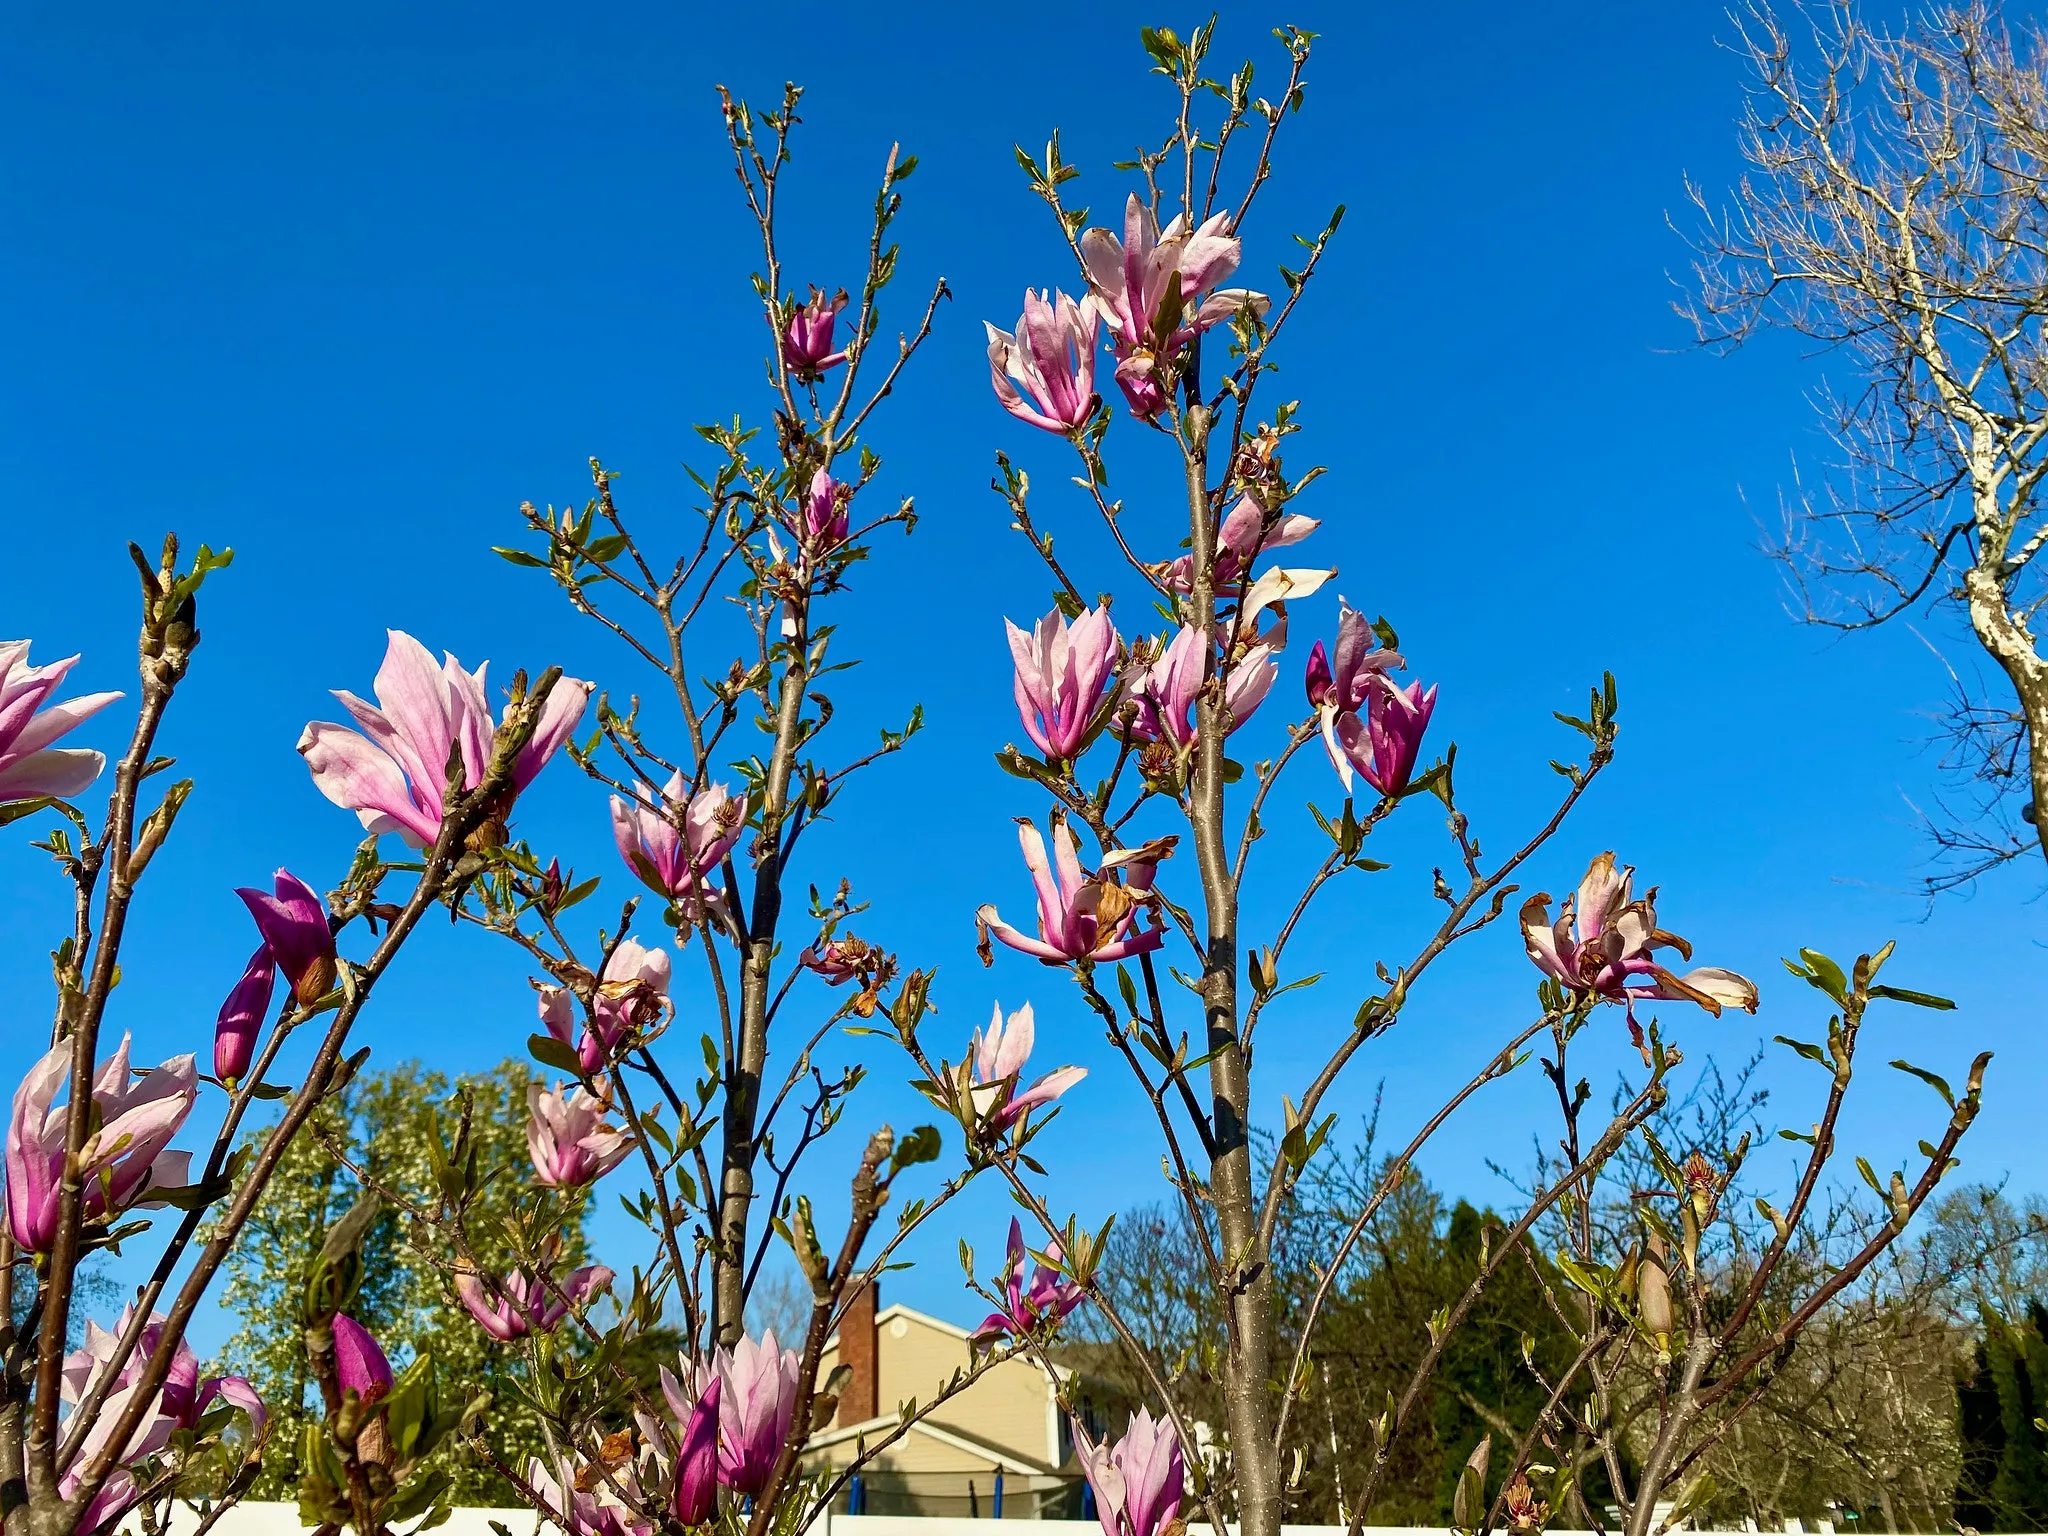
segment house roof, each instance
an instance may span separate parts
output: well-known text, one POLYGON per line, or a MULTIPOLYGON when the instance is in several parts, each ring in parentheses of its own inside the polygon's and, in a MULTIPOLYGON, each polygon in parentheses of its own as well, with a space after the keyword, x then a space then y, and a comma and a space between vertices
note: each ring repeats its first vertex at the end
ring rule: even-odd
MULTIPOLYGON (((921 1419, 909 1426, 907 1433, 922 1435, 1000 1466, 1005 1470, 1025 1475, 1047 1476, 1056 1474, 1057 1469, 1002 1449, 956 1428, 921 1419)), ((805 1444, 805 1451, 822 1450, 860 1436, 894 1431, 900 1424, 897 1414, 887 1413, 859 1423, 813 1435, 805 1444)))

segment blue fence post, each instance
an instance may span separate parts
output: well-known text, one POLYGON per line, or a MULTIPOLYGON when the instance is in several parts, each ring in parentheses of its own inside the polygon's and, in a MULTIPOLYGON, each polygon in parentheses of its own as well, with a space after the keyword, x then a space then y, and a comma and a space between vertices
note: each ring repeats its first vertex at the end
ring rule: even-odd
POLYGON ((864 1478, 861 1473, 855 1473, 850 1480, 848 1488, 848 1505, 847 1512, 852 1515, 865 1514, 865 1495, 864 1478))
POLYGON ((999 1467, 994 1471, 992 1506, 993 1517, 997 1519, 1003 1518, 1004 1478, 1003 1470, 999 1467))
POLYGON ((1082 1488, 1082 1518, 1089 1521, 1096 1520, 1098 1516, 1094 1488, 1084 1480, 1082 1488))

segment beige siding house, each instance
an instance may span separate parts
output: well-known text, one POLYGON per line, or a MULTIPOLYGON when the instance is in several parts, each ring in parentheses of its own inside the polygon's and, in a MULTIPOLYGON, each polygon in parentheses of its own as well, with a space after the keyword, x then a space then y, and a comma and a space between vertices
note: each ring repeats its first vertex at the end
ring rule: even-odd
MULTIPOLYGON (((862 1512, 1043 1518, 1080 1515, 1080 1487, 1070 1437, 1050 1371, 1022 1356, 1002 1362, 937 1407, 868 1462, 851 1500, 862 1512)), ((821 1380, 844 1362, 849 1373, 834 1420, 813 1436, 806 1447, 806 1464, 816 1470, 846 1466, 861 1450, 897 1430, 902 1403, 930 1404, 970 1362, 969 1330, 897 1304, 878 1311, 871 1289, 849 1306, 838 1335, 828 1342, 821 1363, 821 1380)))

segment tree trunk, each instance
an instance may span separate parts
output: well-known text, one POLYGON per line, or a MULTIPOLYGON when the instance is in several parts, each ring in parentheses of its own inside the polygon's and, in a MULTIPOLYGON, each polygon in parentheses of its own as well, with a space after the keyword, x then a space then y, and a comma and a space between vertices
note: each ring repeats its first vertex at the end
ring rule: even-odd
POLYGON ((1192 616, 1204 633, 1210 678, 1197 703, 1197 742, 1191 798, 1193 832, 1208 921, 1203 985, 1206 1043, 1211 1062, 1213 1156, 1209 1173, 1227 1286, 1224 1301, 1230 1321, 1224 1391, 1230 1455, 1242 1536, 1278 1536, 1282 1517, 1280 1458, 1275 1446, 1272 1392, 1274 1313, 1272 1276, 1260 1245, 1248 1130, 1250 1083, 1239 1032, 1237 900, 1225 842, 1224 750, 1227 720, 1217 668, 1214 590, 1214 532, 1206 483, 1205 422, 1197 422, 1185 452, 1195 578, 1192 616))

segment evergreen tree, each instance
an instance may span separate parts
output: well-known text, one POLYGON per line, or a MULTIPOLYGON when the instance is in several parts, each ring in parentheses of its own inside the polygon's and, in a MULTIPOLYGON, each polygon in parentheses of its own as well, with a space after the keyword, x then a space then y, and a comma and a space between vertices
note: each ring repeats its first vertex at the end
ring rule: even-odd
POLYGON ((2041 1429, 2041 1416, 2048 1411, 2048 1311, 2033 1301, 2026 1323, 2014 1323, 1984 1308, 1973 1374, 1958 1386, 1958 1408, 1963 1457, 1953 1508, 1957 1523, 1988 1532, 2039 1531, 2048 1521, 2048 1434, 2041 1429))

